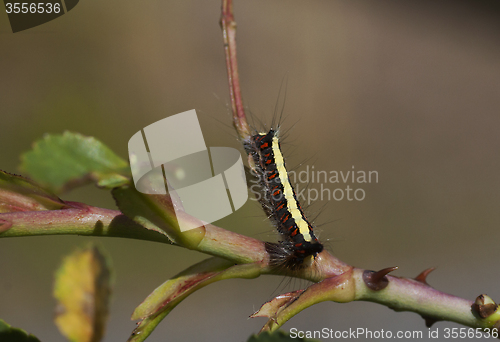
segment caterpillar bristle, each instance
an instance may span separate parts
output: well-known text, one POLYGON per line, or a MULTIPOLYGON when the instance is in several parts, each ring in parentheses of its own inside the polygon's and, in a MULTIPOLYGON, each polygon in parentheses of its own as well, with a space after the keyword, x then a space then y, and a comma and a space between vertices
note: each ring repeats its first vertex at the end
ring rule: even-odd
POLYGON ((266 243, 266 248, 270 256, 270 263, 272 267, 285 268, 296 270, 307 266, 312 263, 318 254, 323 250, 323 246, 318 240, 314 234, 312 225, 308 221, 298 200, 294 189, 290 182, 285 165, 285 160, 281 150, 278 129, 272 129, 267 133, 257 133, 243 143, 249 156, 249 163, 252 170, 258 177, 261 188, 261 196, 260 201, 264 210, 284 239, 278 243, 266 243))

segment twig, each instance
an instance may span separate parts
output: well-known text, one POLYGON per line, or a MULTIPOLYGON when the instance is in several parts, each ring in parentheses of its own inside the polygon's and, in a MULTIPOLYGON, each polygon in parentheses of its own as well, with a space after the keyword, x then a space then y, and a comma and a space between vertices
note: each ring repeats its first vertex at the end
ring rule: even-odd
POLYGON ((240 87, 236 49, 236 23, 234 20, 232 5, 232 0, 222 0, 222 12, 220 24, 222 28, 227 71, 233 116, 233 123, 241 139, 246 140, 250 135, 250 130, 247 121, 243 105, 240 87))

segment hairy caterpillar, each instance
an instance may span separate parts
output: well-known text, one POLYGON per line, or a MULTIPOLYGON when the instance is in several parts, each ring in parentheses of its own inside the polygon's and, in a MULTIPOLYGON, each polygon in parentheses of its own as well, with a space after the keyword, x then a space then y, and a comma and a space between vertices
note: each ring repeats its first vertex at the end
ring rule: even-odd
POLYGON ((283 239, 277 244, 267 243, 268 250, 273 266, 282 266, 292 269, 297 269, 311 263, 317 255, 323 250, 323 246, 314 235, 313 228, 307 219, 299 203, 294 189, 290 182, 285 165, 285 160, 281 151, 278 130, 271 129, 268 133, 257 133, 245 142, 245 148, 249 156, 249 163, 252 169, 257 175, 264 190, 264 198, 263 207, 276 226, 283 239))

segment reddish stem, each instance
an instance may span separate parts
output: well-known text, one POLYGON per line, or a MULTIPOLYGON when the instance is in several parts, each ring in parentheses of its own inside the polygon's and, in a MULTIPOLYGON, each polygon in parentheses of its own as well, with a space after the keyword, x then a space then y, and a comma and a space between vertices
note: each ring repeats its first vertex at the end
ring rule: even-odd
POLYGON ((245 140, 250 137, 250 130, 247 121, 242 99, 239 78, 236 49, 236 23, 234 20, 232 5, 232 0, 223 0, 222 3, 221 27, 222 27, 227 70, 233 117, 233 123, 241 139, 245 140))

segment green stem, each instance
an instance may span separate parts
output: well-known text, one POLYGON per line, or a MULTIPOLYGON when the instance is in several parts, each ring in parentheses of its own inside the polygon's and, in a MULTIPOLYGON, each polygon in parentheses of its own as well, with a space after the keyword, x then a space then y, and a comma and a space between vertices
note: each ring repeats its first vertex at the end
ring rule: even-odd
MULTIPOLYGON (((0 221, 5 226, 10 226, 9 229, 0 234, 0 238, 48 235, 73 235, 128 238, 172 244, 171 240, 158 228, 153 226, 148 229, 125 216, 119 211, 94 207, 79 203, 65 202, 71 207, 67 209, 4 213, 0 213, 0 221)), ((211 255, 224 258, 240 264, 247 263, 260 263, 267 266, 270 260, 263 241, 229 231, 207 223, 197 233, 196 229, 178 234, 202 234, 200 242, 194 246, 183 246, 211 255)), ((262 267, 262 273, 282 274, 299 277, 313 281, 317 281, 343 273, 349 266, 325 251, 317 259, 317 268, 308 268, 298 271, 277 270, 267 267, 262 267)))
POLYGON ((33 211, 29 212, 18 212, 4 213, 0 214, 0 220, 6 222, 12 226, 9 229, 0 234, 0 238, 49 235, 73 235, 128 238, 165 243, 171 243, 169 239, 164 235, 158 232, 146 229, 123 215, 120 211, 88 206, 80 204, 81 208, 74 208, 58 210, 33 211))
POLYGON ((490 322, 475 316, 472 312, 471 308, 473 301, 457 297, 437 290, 426 284, 413 279, 387 276, 388 284, 385 289, 378 291, 370 290, 365 284, 363 280, 363 269, 355 269, 353 277, 355 281, 356 291, 356 300, 375 302, 384 305, 397 311, 411 311, 420 314, 430 325, 435 321, 444 320, 451 321, 475 328, 485 328, 494 326, 490 322))
MULTIPOLYGON (((51 235, 72 235, 118 237, 172 244, 167 236, 157 231, 147 229, 131 220, 119 211, 94 207, 72 203, 73 207, 68 209, 24 212, 1 213, 0 220, 4 226, 10 225, 9 229, 0 234, 0 238, 12 237, 51 235)), ((378 291, 370 290, 363 281, 363 269, 355 269, 352 277, 354 281, 355 293, 353 300, 370 301, 387 306, 397 311, 411 311, 420 314, 430 322, 440 320, 453 321, 470 327, 491 328, 496 322, 477 317, 471 310, 472 301, 453 296, 434 289, 426 284, 412 279, 387 276, 389 282, 385 289, 378 291)), ((238 263, 247 263, 254 262, 262 264, 261 274, 275 274, 280 272, 267 267, 267 254, 263 242, 210 225, 206 225, 204 237, 195 249, 201 252, 225 258, 238 263)), ((345 272, 349 266, 324 251, 316 261, 317 269, 311 270, 307 269, 300 273, 288 273, 287 275, 318 281, 339 275, 345 272)), ((335 296, 331 300, 338 301, 335 296)))

